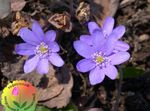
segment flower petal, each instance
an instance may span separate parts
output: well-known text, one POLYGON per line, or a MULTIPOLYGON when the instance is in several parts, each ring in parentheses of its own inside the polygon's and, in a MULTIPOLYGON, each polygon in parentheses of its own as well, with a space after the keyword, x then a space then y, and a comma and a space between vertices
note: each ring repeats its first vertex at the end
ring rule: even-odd
POLYGON ((24 71, 25 73, 29 73, 33 71, 36 67, 38 63, 39 59, 39 56, 35 56, 27 60, 26 61, 24 65, 24 71))
POLYGON ((45 35, 45 40, 48 44, 48 42, 53 42, 55 40, 56 36, 56 32, 54 30, 50 30, 46 32, 45 35))
POLYGON ((115 36, 117 40, 118 39, 119 39, 124 35, 125 31, 125 26, 121 25, 117 27, 111 32, 117 36, 115 36))
POLYGON ((110 17, 107 17, 104 22, 103 27, 102 25, 102 29, 104 33, 104 36, 105 34, 109 36, 109 35, 112 31, 114 26, 114 18, 110 17))
POLYGON ((112 64, 114 65, 118 65, 126 61, 130 58, 130 54, 127 52, 119 52, 117 53, 112 55, 108 57, 111 61, 112 64))
POLYGON ((120 51, 125 51, 129 50, 129 45, 126 43, 122 41, 117 41, 115 46, 114 49, 120 51))
POLYGON ((32 30, 35 35, 37 36, 35 37, 39 37, 38 38, 41 42, 44 38, 44 33, 40 25, 37 21, 34 21, 32 25, 32 30))
POLYGON ((92 46, 93 44, 92 38, 93 39, 90 35, 81 35, 80 38, 80 40, 86 43, 87 44, 92 46))
POLYGON ((16 53, 22 55, 32 55, 36 53, 34 51, 36 47, 27 43, 20 43, 22 44, 17 44, 15 48, 16 53))
POLYGON ((49 63, 48 59, 40 59, 38 63, 37 68, 36 68, 38 73, 41 74, 47 74, 49 70, 49 63))
POLYGON ((51 53, 51 55, 49 57, 49 61, 54 65, 58 67, 60 67, 64 65, 64 62, 60 56, 56 53, 51 53))
POLYGON ((91 85, 95 85, 102 82, 104 79, 105 75, 103 71, 103 70, 98 67, 94 68, 91 72, 90 71, 89 78, 91 85))
POLYGON ((100 29, 100 28, 97 24, 96 22, 89 22, 88 24, 88 28, 91 35, 95 29, 100 29))
POLYGON ((75 49, 78 53, 80 55, 86 58, 91 58, 91 56, 95 51, 93 47, 91 47, 87 44, 82 41, 75 41, 74 44, 73 44, 75 49))
POLYGON ((115 39, 115 34, 110 34, 110 35, 107 39, 105 43, 101 48, 101 51, 106 55, 107 55, 111 54, 114 48, 117 41, 116 37, 115 39))
POLYGON ((106 41, 105 37, 104 37, 102 32, 99 30, 95 30, 93 34, 92 33, 93 41, 93 47, 98 51, 99 51, 101 47, 105 42, 106 41))
POLYGON ((95 67, 95 64, 92 60, 88 59, 83 59, 79 61, 76 66, 78 71, 83 72, 88 72, 89 71, 95 67))
POLYGON ((58 52, 60 49, 59 45, 55 42, 50 42, 49 44, 49 48, 50 48, 52 52, 58 52))
POLYGON ((20 36, 21 36, 22 39, 26 42, 33 45, 36 45, 40 43, 40 40, 35 36, 37 35, 33 35, 35 34, 27 28, 21 28, 18 34, 20 36))
POLYGON ((116 78, 118 74, 118 72, 115 66, 111 65, 109 65, 105 68, 103 68, 105 75, 106 75, 111 79, 113 80, 116 79, 116 78))

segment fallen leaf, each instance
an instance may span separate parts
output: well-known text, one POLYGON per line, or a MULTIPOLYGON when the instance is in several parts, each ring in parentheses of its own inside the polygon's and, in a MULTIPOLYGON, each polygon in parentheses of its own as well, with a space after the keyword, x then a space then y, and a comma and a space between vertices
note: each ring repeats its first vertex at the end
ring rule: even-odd
POLYGON ((41 77, 41 82, 39 83, 39 87, 37 88, 39 97, 39 101, 44 101, 49 100, 57 96, 61 93, 64 88, 63 85, 59 84, 58 80, 55 76, 55 71, 51 66, 49 73, 47 74, 42 78, 41 77))
POLYGON ((31 17, 29 17, 26 13, 16 12, 15 19, 15 20, 11 25, 11 30, 13 34, 13 35, 18 34, 19 30, 24 27, 30 27, 32 23, 31 20, 32 22, 31 17))
POLYGON ((90 19, 90 5, 88 3, 82 2, 81 2, 76 10, 76 16, 80 23, 82 23, 82 24, 89 21, 90 19))
POLYGON ((41 104, 50 108, 57 107, 57 108, 61 108, 65 106, 70 102, 71 94, 71 90, 73 86, 73 80, 72 75, 67 66, 64 66, 60 69, 62 70, 57 70, 55 71, 51 65, 50 68, 49 73, 45 75, 41 75, 34 71, 28 74, 24 74, 23 70, 23 66, 26 58, 24 57, 20 57, 22 58, 17 58, 20 60, 18 62, 9 64, 9 71, 5 65, 4 66, 2 69, 2 74, 8 78, 8 80, 12 81, 17 79, 18 80, 23 80, 27 81, 31 83, 35 86, 37 87, 38 94, 39 94, 38 98, 39 96, 38 102, 39 100, 39 104, 41 104))
POLYGON ((57 85, 59 84, 56 85, 49 88, 44 89, 40 88, 38 88, 39 101, 46 101, 51 99, 57 96, 62 92, 63 88, 63 86, 61 85, 57 85))
POLYGON ((124 7, 136 1, 134 0, 122 0, 120 4, 120 7, 124 7))
POLYGON ((9 81, 18 80, 23 80, 27 81, 31 83, 35 86, 39 85, 40 81, 41 81, 42 75, 36 73, 36 71, 34 71, 28 74, 25 74, 23 71, 23 66, 26 58, 24 57, 19 57, 17 61, 18 62, 13 63, 9 64, 11 63, 4 63, 4 67, 2 68, 1 69, 2 72, 4 76, 8 78, 9 81))
POLYGON ((10 12, 11 11, 10 8, 11 10, 10 5, 10 0, 0 0, 0 19, 2 19, 6 17, 10 12))
POLYGON ((119 0, 92 0, 94 1, 90 1, 91 11, 91 13, 99 25, 102 25, 104 21, 104 19, 108 16, 114 16, 117 10, 119 4, 119 0))
POLYGON ((24 0, 11 0, 11 10, 14 11, 21 11, 25 5, 26 3, 26 1, 24 0))
POLYGON ((72 94, 71 91, 71 90, 73 86, 73 80, 72 75, 68 68, 66 67, 68 66, 63 66, 65 67, 62 67, 60 71, 56 72, 56 76, 59 82, 59 84, 63 86, 63 89, 61 93, 57 96, 49 100, 42 103, 39 103, 50 108, 54 108, 55 107, 60 108, 64 107, 70 102, 70 98, 72 94))
POLYGON ((48 21, 50 23, 57 28, 62 30, 66 32, 70 32, 72 29, 72 24, 70 20, 70 15, 66 12, 64 12, 60 14, 58 13, 56 13, 49 18, 48 21))

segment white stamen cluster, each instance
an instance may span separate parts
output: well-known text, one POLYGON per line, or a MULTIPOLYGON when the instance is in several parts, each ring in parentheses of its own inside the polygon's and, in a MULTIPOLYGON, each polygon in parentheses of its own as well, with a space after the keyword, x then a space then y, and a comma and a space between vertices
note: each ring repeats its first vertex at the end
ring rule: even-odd
POLYGON ((97 64, 95 65, 101 67, 99 68, 106 67, 109 63, 110 65, 110 60, 107 58, 109 57, 107 57, 101 52, 97 52, 93 54, 92 57, 93 61, 97 64))
POLYGON ((37 46, 35 50, 35 53, 41 57, 47 55, 48 55, 48 54, 50 50, 47 44, 43 42, 42 42, 38 45, 37 46))

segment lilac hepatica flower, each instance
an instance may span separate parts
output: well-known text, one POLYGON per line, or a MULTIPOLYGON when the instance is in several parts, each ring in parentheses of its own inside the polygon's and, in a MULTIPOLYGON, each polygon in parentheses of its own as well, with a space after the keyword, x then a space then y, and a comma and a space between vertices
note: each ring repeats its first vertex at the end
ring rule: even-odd
POLYGON ((49 69, 49 65, 52 64, 58 67, 61 67, 64 63, 64 62, 60 56, 57 53, 60 49, 58 44, 55 41, 56 36, 56 32, 52 30, 48 31, 44 34, 43 30, 42 29, 38 23, 38 22, 35 21, 32 25, 32 31, 27 28, 22 28, 19 32, 19 36, 27 43, 23 43, 16 45, 16 53, 22 55, 26 55, 30 57, 28 58, 30 59, 26 60, 24 67, 24 71, 25 73, 29 73, 36 69, 38 73, 43 74, 44 74, 48 73, 49 69))
POLYGON ((115 66, 113 65, 118 65, 128 60, 130 56, 130 55, 128 52, 124 51, 125 52, 120 52, 112 53, 113 50, 116 42, 117 40, 115 34, 111 34, 111 35, 104 44, 102 41, 105 39, 103 38, 105 38, 102 32, 98 30, 96 30, 94 31, 93 44, 94 44, 92 48, 89 44, 88 44, 83 41, 79 40, 74 42, 74 47, 78 54, 85 58, 85 59, 80 60, 77 64, 77 70, 84 73, 90 71, 89 78, 91 84, 94 85, 100 83, 104 80, 105 75, 109 77, 111 79, 115 79, 117 76, 118 72, 115 66))
MULTIPOLYGON (((126 43, 120 40, 119 39, 124 35, 125 31, 125 27, 122 25, 119 26, 114 29, 113 30, 114 24, 114 18, 110 17, 107 17, 106 20, 105 20, 103 25, 101 29, 95 22, 89 22, 88 24, 88 28, 91 35, 91 36, 90 35, 82 35, 80 36, 80 40, 85 42, 90 45, 93 45, 92 40, 94 38, 90 37, 92 36, 95 36, 94 31, 97 30, 102 31, 105 38, 105 40, 104 41, 100 41, 104 43, 106 40, 107 39, 108 39, 111 34, 115 35, 115 37, 117 40, 115 44, 113 52, 123 51, 127 51, 129 49, 129 45, 126 43)), ((101 37, 100 35, 99 37, 101 37)))

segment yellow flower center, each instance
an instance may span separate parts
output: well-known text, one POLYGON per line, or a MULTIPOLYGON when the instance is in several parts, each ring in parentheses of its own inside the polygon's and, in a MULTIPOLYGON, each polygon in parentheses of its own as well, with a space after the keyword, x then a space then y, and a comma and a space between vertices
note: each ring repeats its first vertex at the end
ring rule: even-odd
POLYGON ((98 63, 102 63, 104 60, 105 59, 101 56, 97 56, 96 59, 97 64, 98 63))
POLYGON ((40 45, 39 49, 41 52, 42 53, 46 53, 48 51, 48 47, 46 47, 42 44, 43 45, 40 45))

